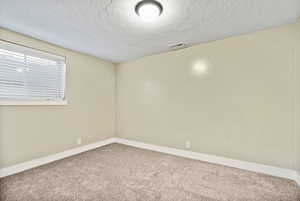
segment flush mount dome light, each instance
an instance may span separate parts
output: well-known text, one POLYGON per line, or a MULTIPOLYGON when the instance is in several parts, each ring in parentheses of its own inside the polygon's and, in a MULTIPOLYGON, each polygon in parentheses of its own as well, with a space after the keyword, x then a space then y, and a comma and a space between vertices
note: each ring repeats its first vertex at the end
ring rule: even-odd
POLYGON ((137 15, 141 17, 143 21, 148 22, 152 22, 156 20, 162 13, 163 12, 163 8, 161 4, 157 1, 153 0, 142 0, 144 1, 140 1, 135 7, 135 11, 137 15))

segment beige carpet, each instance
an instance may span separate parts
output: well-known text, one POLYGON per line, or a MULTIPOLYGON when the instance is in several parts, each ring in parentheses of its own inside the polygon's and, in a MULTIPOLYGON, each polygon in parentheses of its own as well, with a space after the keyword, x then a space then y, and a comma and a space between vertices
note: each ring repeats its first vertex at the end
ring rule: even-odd
POLYGON ((117 144, 113 144, 95 150, 62 160, 9 177, 0 180, 0 200, 3 201, 300 201, 300 191, 295 182, 288 180, 207 163, 139 149, 117 144))

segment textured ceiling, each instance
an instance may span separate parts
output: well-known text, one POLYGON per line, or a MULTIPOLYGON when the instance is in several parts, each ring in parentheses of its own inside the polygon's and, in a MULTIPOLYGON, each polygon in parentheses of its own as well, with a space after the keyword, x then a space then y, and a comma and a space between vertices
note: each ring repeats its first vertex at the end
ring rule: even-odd
POLYGON ((140 57, 170 50, 169 46, 179 43, 185 43, 189 46, 200 43, 224 38, 230 36, 254 31, 293 22, 300 16, 300 0, 160 0, 164 8, 162 16, 155 23, 144 23, 134 12, 135 4, 140 0, 0 0, 0 26, 36 38, 74 50, 89 54, 113 62, 122 62, 140 57))

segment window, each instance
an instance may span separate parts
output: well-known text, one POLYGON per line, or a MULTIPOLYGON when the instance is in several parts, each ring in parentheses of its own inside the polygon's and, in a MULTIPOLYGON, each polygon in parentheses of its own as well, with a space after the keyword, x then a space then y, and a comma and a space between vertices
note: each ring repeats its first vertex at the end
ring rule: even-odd
POLYGON ((0 103, 17 103, 15 104, 22 103, 26 104, 35 103, 47 104, 65 102, 65 87, 66 65, 66 61, 65 57, 60 56, 18 45, 0 40, 0 103))

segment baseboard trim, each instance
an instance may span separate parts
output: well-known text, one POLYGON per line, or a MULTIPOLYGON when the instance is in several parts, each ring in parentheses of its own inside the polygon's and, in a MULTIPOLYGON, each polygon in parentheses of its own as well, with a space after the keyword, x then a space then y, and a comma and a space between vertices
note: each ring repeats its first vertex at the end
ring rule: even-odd
POLYGON ((116 138, 114 142, 118 143, 139 148, 155 151, 164 153, 178 156, 196 160, 199 160, 216 164, 232 167, 264 174, 290 179, 296 181, 300 187, 300 177, 296 171, 288 169, 270 166, 249 162, 222 157, 194 152, 178 149, 161 146, 154 145, 120 138, 116 138))
POLYGON ((297 175, 295 180, 298 185, 300 186, 300 171, 297 175))
POLYGON ((107 145, 114 143, 117 143, 139 148, 178 156, 196 160, 199 160, 212 163, 241 169, 256 172, 279 177, 290 179, 296 181, 300 187, 300 176, 297 171, 288 169, 270 166, 249 162, 222 157, 211 155, 194 152, 178 149, 163 146, 159 146, 126 139, 118 138, 110 138, 108 139, 91 144, 82 146, 59 153, 52 155, 40 158, 30 161, 22 163, 12 166, 0 169, 0 178, 1 178, 15 174, 37 167, 59 160, 91 150, 107 145))
POLYGON ((37 167, 56 161, 62 159, 75 155, 94 149, 116 142, 115 138, 111 138, 95 143, 86 145, 68 150, 59 153, 44 157, 33 160, 8 167, 0 169, 0 178, 1 178, 15 174, 31 169, 37 167))

